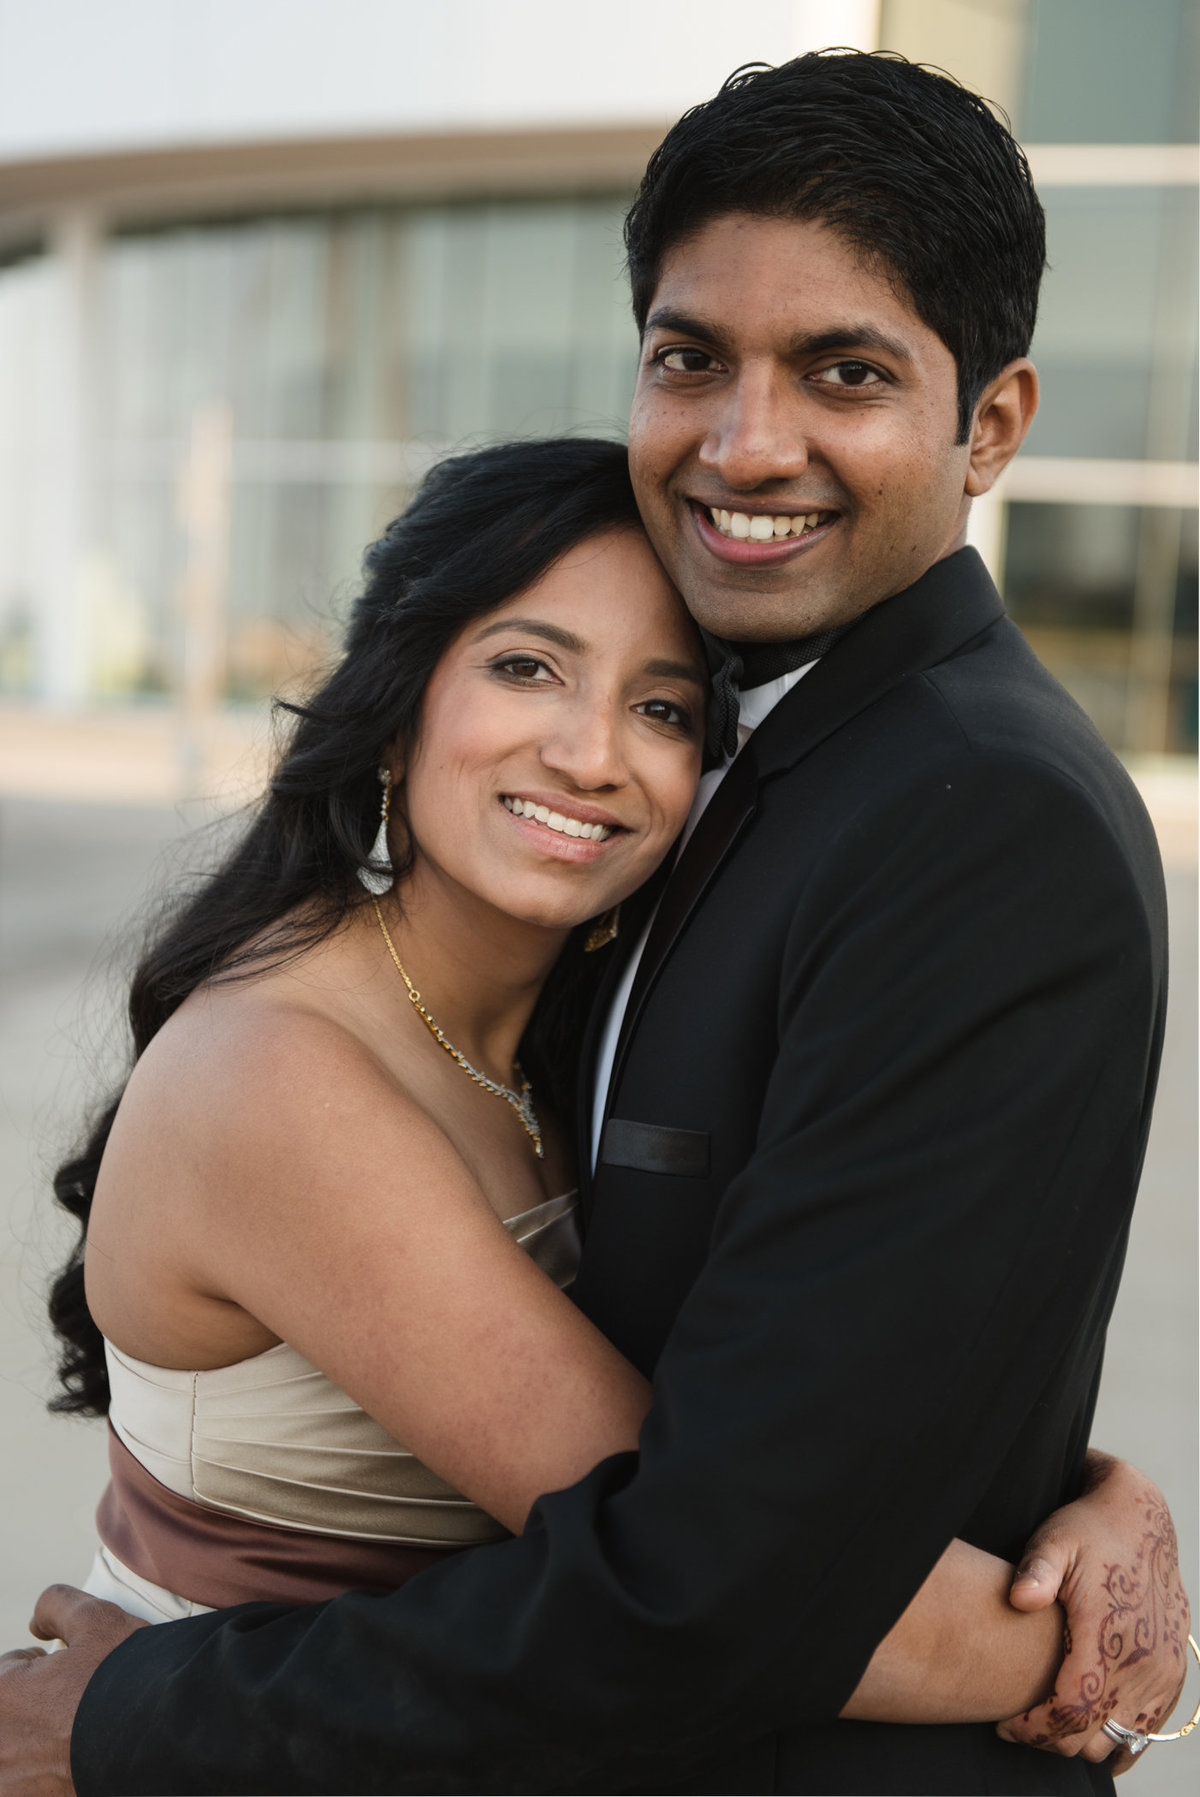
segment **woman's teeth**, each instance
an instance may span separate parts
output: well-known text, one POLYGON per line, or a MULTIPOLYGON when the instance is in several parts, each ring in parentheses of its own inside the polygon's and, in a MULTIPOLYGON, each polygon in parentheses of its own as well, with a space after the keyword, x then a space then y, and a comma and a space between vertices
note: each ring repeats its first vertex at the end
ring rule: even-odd
POLYGON ((709 507, 708 512, 713 523, 722 535, 738 540, 764 541, 789 537, 798 537, 816 528, 819 523, 827 521, 833 514, 816 511, 811 513, 791 516, 785 515, 748 514, 709 507))
POLYGON ((611 827, 597 823, 586 823, 574 817, 557 812, 544 805, 536 804, 531 801, 505 796, 503 802, 506 808, 516 816, 533 820, 554 831, 571 837, 600 842, 607 840, 614 833, 611 827))

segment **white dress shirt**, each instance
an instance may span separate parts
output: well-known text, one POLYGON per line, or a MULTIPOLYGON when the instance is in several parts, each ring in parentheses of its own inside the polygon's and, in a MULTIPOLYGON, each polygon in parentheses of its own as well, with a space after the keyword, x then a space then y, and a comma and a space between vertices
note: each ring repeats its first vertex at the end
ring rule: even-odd
MULTIPOLYGON (((612 1001, 598 1052, 593 1100, 592 1165, 596 1163, 608 1092, 621 1026, 640 962, 656 914, 657 906, 647 922, 612 1001)), ((800 679, 817 664, 814 660, 769 682, 754 687, 739 695, 738 748, 739 753, 753 732, 800 679)), ((678 854, 682 852, 703 813, 732 763, 732 759, 702 775, 680 840, 678 854)))

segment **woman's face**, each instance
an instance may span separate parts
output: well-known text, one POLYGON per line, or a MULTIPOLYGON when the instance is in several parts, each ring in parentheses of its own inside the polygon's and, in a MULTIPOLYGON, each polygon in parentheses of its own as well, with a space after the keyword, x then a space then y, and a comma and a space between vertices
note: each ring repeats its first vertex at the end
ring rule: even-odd
POLYGON ((527 590, 469 625, 443 654, 425 693, 418 742, 406 768, 392 770, 415 850, 414 881, 462 890, 512 916, 547 928, 566 928, 603 911, 638 887, 662 859, 685 821, 698 780, 708 679, 696 631, 642 532, 627 528, 607 531, 576 545, 527 590))

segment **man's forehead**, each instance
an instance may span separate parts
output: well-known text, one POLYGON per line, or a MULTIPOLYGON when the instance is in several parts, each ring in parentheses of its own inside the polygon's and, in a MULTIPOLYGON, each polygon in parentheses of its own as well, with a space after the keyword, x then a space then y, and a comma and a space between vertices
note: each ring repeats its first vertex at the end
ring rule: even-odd
POLYGON ((885 263, 869 256, 821 221, 736 214, 719 216, 674 245, 665 256, 648 311, 646 329, 678 331, 716 343, 741 336, 749 328, 767 328, 778 338, 794 341, 797 352, 871 348, 910 359, 928 327, 919 316, 903 286, 885 263))

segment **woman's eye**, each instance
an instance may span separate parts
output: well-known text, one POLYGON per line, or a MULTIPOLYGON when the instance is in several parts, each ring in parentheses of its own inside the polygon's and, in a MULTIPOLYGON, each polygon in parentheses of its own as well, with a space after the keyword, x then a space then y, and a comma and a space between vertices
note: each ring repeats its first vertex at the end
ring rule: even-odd
POLYGON ((652 721, 682 732, 690 734, 693 728, 693 718, 689 710, 676 702, 665 699, 653 699, 643 702, 638 708, 641 713, 652 721))
POLYGON ((876 381, 881 378, 878 370, 863 362, 851 360, 838 363, 822 370, 817 378, 826 384, 855 388, 861 387, 876 381))
POLYGON ((658 351, 655 358, 658 367, 673 373, 702 373, 711 370, 713 359, 708 353, 696 348, 684 347, 675 347, 658 351))
POLYGON ((490 666, 493 672, 503 677, 516 682, 528 682, 553 678, 546 663, 539 658, 527 655, 509 655, 492 662, 490 666))

